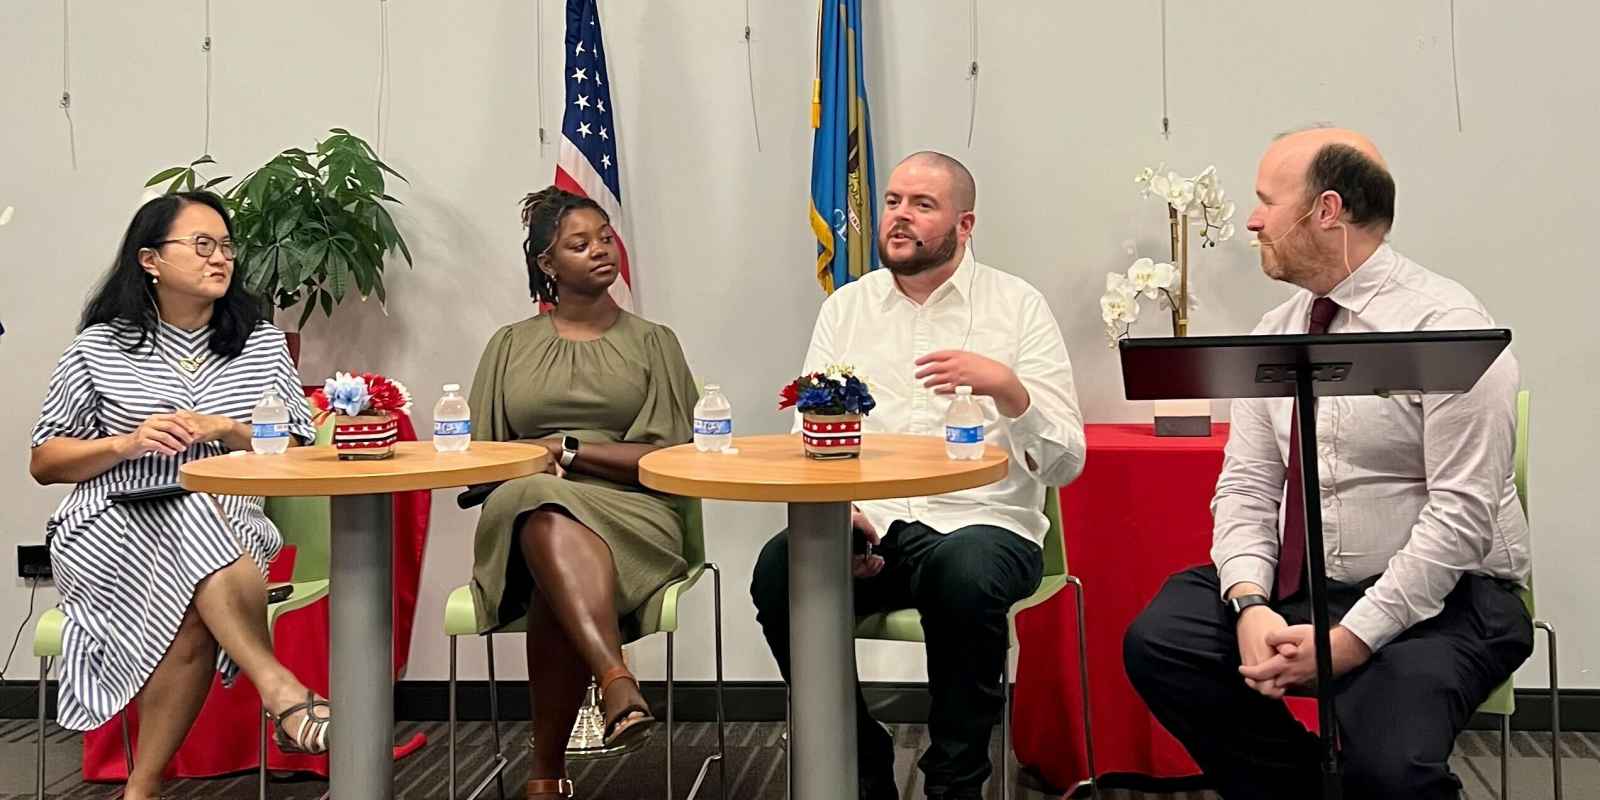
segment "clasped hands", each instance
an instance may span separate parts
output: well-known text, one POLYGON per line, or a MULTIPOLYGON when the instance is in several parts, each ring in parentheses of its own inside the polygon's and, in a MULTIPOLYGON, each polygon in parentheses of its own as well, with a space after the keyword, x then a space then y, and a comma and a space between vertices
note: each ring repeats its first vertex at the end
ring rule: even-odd
MULTIPOLYGON (((1317 682, 1316 652, 1313 627, 1307 624, 1289 625, 1283 617, 1268 606, 1255 606, 1246 609, 1239 619, 1236 629, 1241 661, 1239 672, 1249 687, 1270 698, 1279 699, 1291 688, 1314 688, 1317 682)), ((1330 631, 1333 674, 1338 677, 1363 664, 1371 657, 1371 652, 1361 640, 1342 626, 1334 626, 1330 631)))
POLYGON ((202 415, 190 410, 179 410, 172 413, 151 415, 133 431, 123 436, 116 452, 125 460, 134 460, 150 453, 174 457, 195 445, 222 440, 232 431, 237 423, 231 418, 218 415, 202 415))

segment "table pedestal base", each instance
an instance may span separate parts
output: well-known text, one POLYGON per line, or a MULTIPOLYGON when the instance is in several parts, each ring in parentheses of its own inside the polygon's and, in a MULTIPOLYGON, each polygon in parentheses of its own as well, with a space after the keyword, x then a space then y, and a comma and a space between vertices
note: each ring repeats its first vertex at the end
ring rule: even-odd
POLYGON ((330 793, 339 798, 393 798, 393 689, 392 498, 389 494, 332 496, 331 512, 329 615, 330 637, 330 697, 334 720, 330 728, 330 793))
POLYGON ((848 503, 789 503, 788 510, 792 732, 789 774, 792 800, 838 800, 856 797, 858 782, 854 688, 857 680, 854 653, 853 584, 851 578, 850 507, 848 503))

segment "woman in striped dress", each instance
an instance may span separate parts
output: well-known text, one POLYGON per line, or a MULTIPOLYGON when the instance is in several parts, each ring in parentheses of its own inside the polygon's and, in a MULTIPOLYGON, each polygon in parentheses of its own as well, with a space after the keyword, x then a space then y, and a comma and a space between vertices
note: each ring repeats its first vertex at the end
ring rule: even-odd
POLYGON ((265 621, 267 561, 281 548, 281 536, 263 513, 263 499, 192 494, 113 505, 112 492, 176 484, 180 464, 251 448, 250 412, 268 388, 289 399, 291 435, 307 442, 315 435, 281 331, 261 319, 259 307, 234 274, 232 231, 225 208, 215 195, 203 192, 160 197, 145 204, 131 221, 114 264, 85 310, 79 335, 57 363, 33 434, 30 472, 40 484, 77 484, 47 524, 47 538, 65 622, 58 721, 71 730, 100 727, 135 699, 140 704, 137 756, 124 796, 133 800, 158 796, 162 772, 192 724, 209 690, 213 669, 229 682, 243 669, 276 720, 274 736, 282 748, 316 753, 326 749, 329 708, 275 659, 265 621))

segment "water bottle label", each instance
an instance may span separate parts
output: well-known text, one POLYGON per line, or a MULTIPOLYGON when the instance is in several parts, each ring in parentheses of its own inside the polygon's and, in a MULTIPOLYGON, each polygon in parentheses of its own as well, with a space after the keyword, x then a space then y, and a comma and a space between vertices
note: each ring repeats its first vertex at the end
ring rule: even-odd
POLYGON ((945 430, 945 437, 948 444, 975 444, 984 442, 983 430, 982 426, 961 427, 946 425, 945 430))
POLYGON ((466 420, 446 421, 442 420, 435 422, 434 429, 434 436, 469 435, 471 432, 471 425, 470 420, 466 420))
POLYGON ((289 425, 285 423, 253 423, 252 428, 252 439, 267 439, 284 438, 289 436, 289 425))
POLYGON ((733 431, 733 423, 731 419, 707 419, 695 418, 693 430, 695 435, 715 436, 720 435, 731 435, 733 431))

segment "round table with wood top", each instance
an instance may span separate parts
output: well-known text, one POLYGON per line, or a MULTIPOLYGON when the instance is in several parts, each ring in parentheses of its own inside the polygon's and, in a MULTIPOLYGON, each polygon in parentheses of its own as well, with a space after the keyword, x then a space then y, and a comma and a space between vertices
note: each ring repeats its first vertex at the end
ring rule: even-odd
POLYGON ((393 792, 392 513, 391 493, 456 487, 509 480, 543 471, 550 457, 544 448, 527 443, 473 442, 465 452, 437 453, 431 441, 397 443, 393 457, 381 460, 340 460, 331 446, 292 448, 280 456, 240 452, 183 464, 179 483, 188 491, 239 496, 329 496, 331 521, 329 593, 331 726, 330 733, 330 793, 344 798, 392 798, 393 792))
POLYGON ((790 780, 793 800, 837 800, 856 797, 858 783, 856 749, 853 583, 851 579, 851 505, 853 501, 929 496, 982 486, 1002 480, 1009 471, 1006 454, 990 446, 979 460, 949 460, 943 438, 867 432, 858 459, 822 460, 807 458, 798 435, 739 437, 732 443, 738 453, 701 453, 689 444, 648 453, 638 462, 641 484, 666 493, 709 499, 788 503, 792 720, 790 780))

